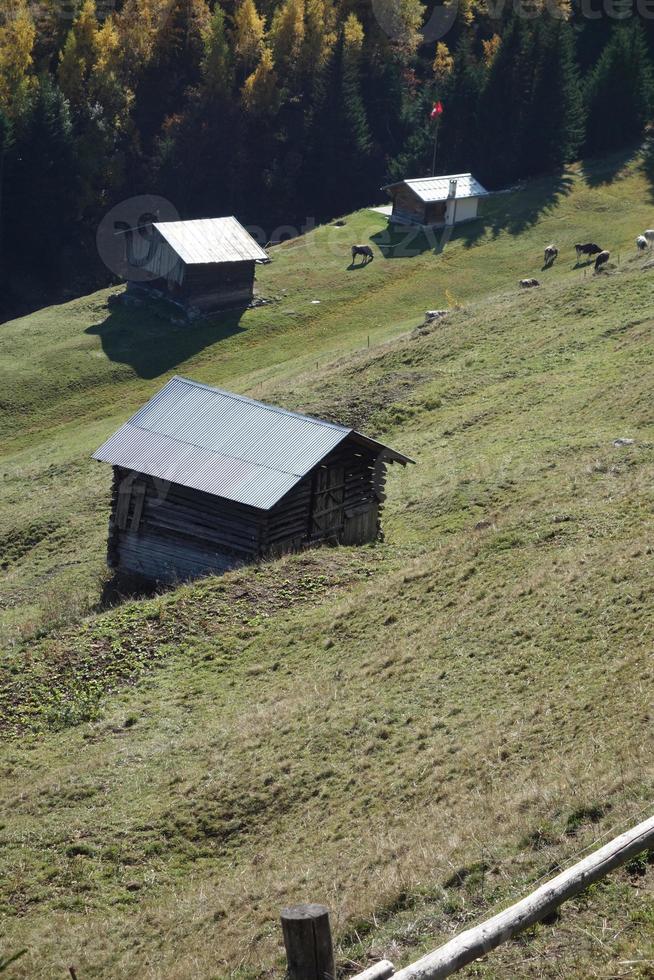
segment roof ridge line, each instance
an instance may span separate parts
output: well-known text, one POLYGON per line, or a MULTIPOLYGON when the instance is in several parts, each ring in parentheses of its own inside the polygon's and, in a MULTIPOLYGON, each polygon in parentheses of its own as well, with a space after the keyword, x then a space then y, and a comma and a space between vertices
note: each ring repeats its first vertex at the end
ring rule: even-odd
MULTIPOLYGON (((265 403, 246 395, 230 392, 212 385, 179 375, 174 375, 167 383, 164 388, 174 380, 178 380, 188 384, 204 388, 219 393, 224 396, 236 400, 249 402, 269 411, 310 422, 314 424, 335 429, 349 435, 354 429, 308 415, 265 403)), ((161 394, 162 390, 156 394, 161 394)))
POLYGON ((463 173, 444 175, 432 175, 424 177, 410 178, 406 178, 405 182, 425 181, 436 180, 447 180, 462 177, 472 177, 472 172, 465 172, 463 173))
MULTIPOLYGON (((166 221, 159 221, 151 223, 156 227, 162 225, 173 224, 203 222, 223 221, 228 220, 234 220, 241 224, 238 220, 235 215, 224 215, 210 218, 179 218, 166 221)), ((245 226, 241 225, 246 231, 245 226)))

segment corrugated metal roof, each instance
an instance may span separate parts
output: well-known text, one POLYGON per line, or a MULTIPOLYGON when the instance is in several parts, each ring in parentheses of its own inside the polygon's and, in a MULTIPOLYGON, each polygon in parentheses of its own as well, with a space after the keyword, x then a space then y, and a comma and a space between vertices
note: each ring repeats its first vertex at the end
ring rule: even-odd
POLYGON ((269 257, 234 216, 220 218, 158 222, 153 225, 186 264, 199 264, 233 262, 253 260, 265 260, 269 257))
POLYGON ((403 463, 412 460, 346 427, 295 413, 180 377, 175 377, 96 451, 94 459, 133 470, 262 509, 270 509, 305 475, 351 433, 361 444, 379 452, 386 451, 388 458, 403 463))
POLYGON ((448 200, 449 195, 450 181, 457 180, 456 199, 460 199, 483 196, 489 193, 471 174, 467 173, 427 178, 408 179, 389 185, 385 189, 390 189, 404 184, 410 187, 415 194, 425 203, 429 203, 448 200))

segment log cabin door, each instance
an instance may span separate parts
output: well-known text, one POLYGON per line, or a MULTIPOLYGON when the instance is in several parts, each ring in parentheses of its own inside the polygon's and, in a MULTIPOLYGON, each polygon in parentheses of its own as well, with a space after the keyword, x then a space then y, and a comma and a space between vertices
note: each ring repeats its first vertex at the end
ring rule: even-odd
POLYGON ((319 538, 328 537, 336 534, 342 530, 344 521, 345 478, 343 466, 321 466, 314 472, 310 527, 310 538, 319 538))
POLYGON ((432 202, 427 205, 425 219, 427 225, 437 224, 441 224, 445 222, 446 218, 447 202, 432 202))

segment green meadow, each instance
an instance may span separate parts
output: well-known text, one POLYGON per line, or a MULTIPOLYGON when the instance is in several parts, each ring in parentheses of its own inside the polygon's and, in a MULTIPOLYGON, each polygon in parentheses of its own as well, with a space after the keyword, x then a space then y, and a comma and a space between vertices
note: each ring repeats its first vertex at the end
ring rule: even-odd
MULTIPOLYGON (((577 167, 488 199, 480 221, 457 228, 450 239, 389 235, 383 215, 365 210, 276 247, 256 278, 266 306, 189 326, 173 325, 154 313, 108 305, 113 288, 0 326, 0 633, 0 913, 0 959, 25 947, 7 977, 63 980, 73 964, 80 979, 282 978, 280 907, 298 900, 329 904, 343 977, 383 956, 403 965, 530 890, 535 881, 651 812, 654 613, 654 270, 634 246, 635 235, 654 225, 654 196, 640 155, 577 167), (319 548, 109 607, 103 600, 110 469, 89 458, 95 448, 175 373, 361 428, 414 458, 417 465, 389 472, 383 542, 360 548, 319 548), (594 240, 612 252, 607 272, 577 264, 573 243, 594 240), (364 268, 349 268, 352 242, 371 242, 376 259, 364 268), (428 308, 451 311, 430 330, 417 331, 428 308), (543 248, 553 241, 560 251, 553 268, 542 270, 543 248), (533 275, 542 286, 521 291, 517 280, 533 275)), ((646 854, 563 908, 556 922, 541 925, 462 972, 462 977, 654 977, 654 871, 646 854)))

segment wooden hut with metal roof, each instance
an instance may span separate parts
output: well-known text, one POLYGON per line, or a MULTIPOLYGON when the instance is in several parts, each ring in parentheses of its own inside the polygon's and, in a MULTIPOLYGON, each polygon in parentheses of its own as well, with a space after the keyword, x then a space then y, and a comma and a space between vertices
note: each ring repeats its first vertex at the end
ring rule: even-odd
POLYGON ((441 227, 450 226, 475 219, 478 215, 478 204, 480 199, 490 193, 470 174, 463 174, 403 180, 383 187, 393 202, 390 222, 428 227, 441 227))
POLYGON ((155 222, 147 228, 147 234, 135 234, 133 229, 128 230, 125 237, 128 267, 136 271, 133 280, 141 289, 145 286, 163 291, 168 297, 186 307, 191 307, 205 313, 223 308, 249 304, 254 297, 255 264, 268 261, 267 254, 235 218, 231 216, 219 218, 155 222), (144 283, 144 273, 149 274, 144 283))
POLYGON ((240 564, 328 539, 350 545, 374 540, 380 534, 380 511, 384 496, 386 464, 413 462, 406 456, 350 428, 269 405, 181 377, 175 377, 98 449, 93 458, 113 465, 113 484, 107 562, 120 575, 167 583, 223 571, 240 564))

